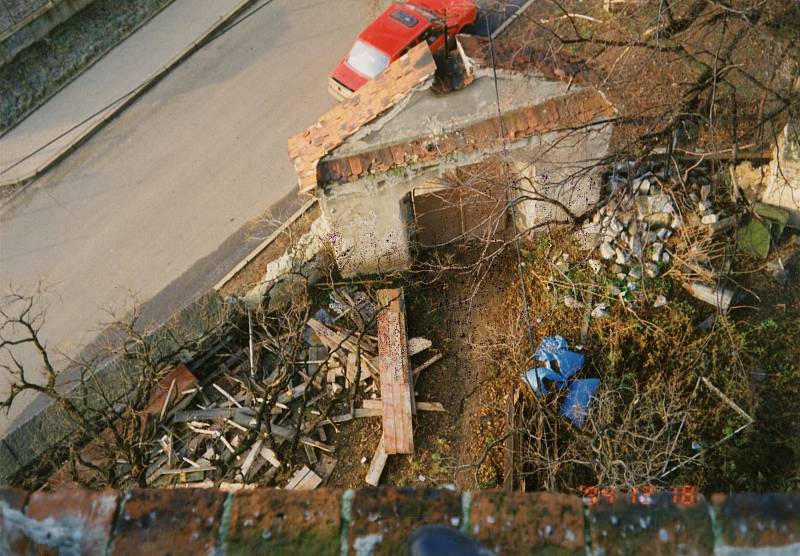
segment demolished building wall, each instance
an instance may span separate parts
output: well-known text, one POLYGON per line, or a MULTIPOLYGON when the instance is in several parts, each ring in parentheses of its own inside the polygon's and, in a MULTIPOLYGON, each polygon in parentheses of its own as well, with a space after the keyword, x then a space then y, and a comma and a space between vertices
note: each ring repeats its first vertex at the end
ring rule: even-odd
MULTIPOLYGON (((410 268, 417 237, 411 197, 415 190, 445 187, 443 177, 453 170, 499 157, 515 163, 529 179, 523 181, 516 225, 524 231, 552 218, 561 219, 564 207, 573 215, 582 214, 599 200, 600 186, 595 165, 607 152, 611 134, 610 119, 616 112, 600 91, 587 87, 577 68, 534 51, 528 52, 498 44, 494 60, 497 72, 486 67, 488 43, 475 37, 460 37, 458 50, 467 75, 464 88, 444 93, 429 80, 431 68, 422 62, 425 52, 411 51, 420 62, 401 66, 417 68, 419 75, 403 74, 408 89, 400 91, 394 63, 365 93, 360 90, 348 101, 360 115, 358 130, 348 122, 324 135, 329 139, 339 129, 348 129, 337 145, 330 144, 316 151, 313 171, 297 152, 304 135, 289 142, 303 188, 312 187, 309 177, 315 175, 315 193, 331 230, 330 236, 340 270, 346 275, 388 272, 410 268), (370 120, 360 117, 365 111, 375 116, 370 120), (383 86, 389 91, 381 97, 383 86)), ((305 133, 306 140, 320 134, 327 116, 305 133)))
POLYGON ((789 225, 800 228, 800 124, 793 122, 789 122, 779 135, 774 148, 773 158, 770 165, 770 174, 767 186, 761 198, 762 202, 788 209, 790 216, 789 225))

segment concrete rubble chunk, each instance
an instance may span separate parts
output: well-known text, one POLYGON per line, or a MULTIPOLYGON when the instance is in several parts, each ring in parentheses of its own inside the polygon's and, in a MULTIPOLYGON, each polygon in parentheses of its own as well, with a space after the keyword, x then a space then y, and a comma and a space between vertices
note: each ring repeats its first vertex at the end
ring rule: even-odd
POLYGON ((611 259, 615 257, 615 252, 614 248, 610 243, 606 241, 600 245, 600 253, 602 258, 607 260, 611 259))
POLYGON ((564 303, 566 307, 571 309, 580 308, 584 307, 584 304, 575 298, 571 296, 564 296, 564 303))
POLYGON ((605 303, 602 303, 595 306, 591 312, 591 317, 595 319, 603 318, 609 316, 608 310, 609 306, 605 303))
POLYGON ((636 197, 635 202, 638 216, 642 218, 660 213, 668 213, 670 214, 674 212, 674 206, 670 196, 666 194, 659 194, 657 195, 641 195, 636 197))
POLYGON ((730 288, 720 287, 713 288, 697 282, 685 285, 686 289, 696 298, 718 308, 723 312, 727 312, 730 308, 736 292, 730 288))
POLYGON ((662 253, 663 253, 664 247, 663 243, 658 242, 653 244, 652 249, 652 255, 651 257, 653 261, 657 263, 660 262, 662 253))

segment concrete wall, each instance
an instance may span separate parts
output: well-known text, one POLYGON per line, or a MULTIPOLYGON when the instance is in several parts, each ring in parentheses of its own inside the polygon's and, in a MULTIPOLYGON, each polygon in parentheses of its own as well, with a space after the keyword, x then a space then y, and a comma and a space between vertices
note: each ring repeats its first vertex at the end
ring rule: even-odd
POLYGON ((0 36, 0 67, 9 62, 20 52, 29 46, 46 37, 51 30, 71 17, 94 0, 49 0, 46 5, 33 13, 0 36))
POLYGON ((766 203, 779 206, 788 210, 790 214, 789 225, 800 228, 800 124, 794 122, 787 125, 779 136, 770 168, 770 178, 761 200, 766 203))
POLYGON ((530 152, 519 157, 518 168, 521 176, 519 197, 526 199, 517 204, 515 225, 519 231, 534 229, 548 222, 568 220, 566 212, 557 205, 545 199, 552 199, 564 205, 577 217, 592 208, 599 201, 602 187, 599 169, 593 167, 608 153, 612 129, 611 125, 603 125, 576 132, 547 134, 536 138, 530 152))
MULTIPOLYGON (((406 270, 411 266, 415 231, 410 194, 416 188, 427 187, 444 173, 459 167, 477 163, 489 156, 503 153, 493 152, 458 156, 442 159, 432 166, 408 167, 401 171, 392 171, 345 184, 334 185, 319 197, 322 213, 330 228, 330 237, 340 271, 347 276, 406 270)), ((538 194, 558 200, 576 215, 583 214, 599 201, 601 190, 599 171, 591 168, 607 153, 612 129, 609 124, 575 132, 549 134, 517 142, 510 154, 522 174, 530 178, 530 183, 522 182, 528 190, 523 195, 538 194)), ((516 227, 520 230, 529 229, 544 221, 566 219, 564 212, 551 203, 529 199, 518 204, 516 227)))
POLYGON ((320 198, 323 217, 327 220, 330 228, 329 238, 334 250, 338 266, 343 275, 382 273, 410 268, 412 260, 410 246, 413 221, 409 192, 424 178, 417 175, 399 174, 388 176, 381 176, 380 180, 368 178, 335 187, 335 191, 320 198))

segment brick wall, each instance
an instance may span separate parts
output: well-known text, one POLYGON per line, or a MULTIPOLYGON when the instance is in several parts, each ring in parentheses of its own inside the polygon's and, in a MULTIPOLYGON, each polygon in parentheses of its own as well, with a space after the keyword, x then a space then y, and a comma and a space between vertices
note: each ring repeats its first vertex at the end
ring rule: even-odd
POLYGON ((243 490, 233 493, 204 489, 136 490, 128 493, 82 491, 78 490, 31 494, 15 489, 0 489, 0 554, 225 554, 322 555, 403 553, 406 537, 422 524, 443 524, 463 530, 499 554, 647 554, 651 556, 673 554, 800 554, 800 494, 714 495, 709 502, 700 497, 682 504, 671 492, 637 497, 617 496, 612 505, 606 497, 596 501, 558 493, 455 492, 450 490, 385 488, 380 489, 292 491, 275 489, 243 490))

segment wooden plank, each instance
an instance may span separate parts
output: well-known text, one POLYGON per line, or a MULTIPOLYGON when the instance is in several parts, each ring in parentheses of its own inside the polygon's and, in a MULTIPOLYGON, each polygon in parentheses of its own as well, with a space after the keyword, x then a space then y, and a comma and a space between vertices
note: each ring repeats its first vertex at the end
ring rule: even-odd
POLYGON ((355 408, 354 411, 353 417, 358 418, 383 417, 383 410, 382 406, 379 408, 355 408))
POLYGON ((377 290, 377 297, 381 308, 377 321, 380 379, 383 404, 383 427, 384 449, 387 454, 408 454, 414 452, 412 423, 413 405, 413 382, 411 378, 403 292, 401 288, 377 290))
POLYGON ((338 460, 326 454, 322 454, 317 465, 315 466, 314 471, 318 476, 322 478, 323 482, 327 482, 332 474, 338 460))
POLYGON ((324 443, 314 439, 307 436, 301 436, 299 440, 301 444, 314 447, 326 452, 333 453, 335 452, 335 447, 324 443))
POLYGON ((322 478, 319 476, 306 466, 304 466, 295 473, 285 487, 285 489, 292 490, 313 490, 322 483, 322 478))
POLYGON ((197 385, 198 380, 182 362, 173 369, 157 383, 150 393, 148 401, 143 413, 143 419, 147 417, 153 417, 164 414, 170 405, 178 401, 181 397, 180 393, 197 385), (174 396, 176 390, 179 395, 174 396))
POLYGON ((424 370, 435 363, 442 359, 443 356, 440 352, 423 363, 418 366, 414 368, 412 372, 414 380, 416 380, 419 374, 424 370))
POLYGON ((388 459, 388 455, 385 450, 384 438, 382 435, 378 445, 378 446, 370 464, 370 465, 366 479, 367 484, 374 486, 378 486, 385 465, 388 459))
POLYGON ((311 470, 306 466, 304 466, 294 473, 287 483, 284 488, 288 490, 294 489, 305 477, 311 470))
MULTIPOLYGON (((361 414, 359 414, 359 408, 356 408, 355 413, 355 417, 360 417, 373 416, 371 412, 383 410, 383 403, 382 399, 365 399, 362 403, 363 406, 361 414)), ((446 412, 446 410, 440 402, 421 402, 417 401, 416 403, 417 409, 423 411, 442 412, 446 412)))

